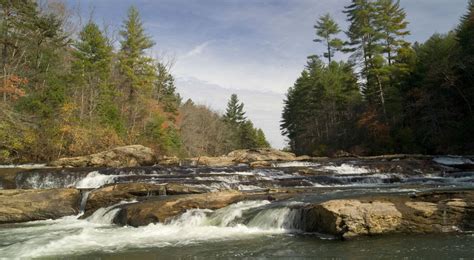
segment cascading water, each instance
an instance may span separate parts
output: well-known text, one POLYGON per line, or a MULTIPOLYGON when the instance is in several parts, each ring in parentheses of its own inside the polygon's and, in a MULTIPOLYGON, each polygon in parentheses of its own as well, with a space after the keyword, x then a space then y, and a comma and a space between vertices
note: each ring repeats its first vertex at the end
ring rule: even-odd
POLYGON ((85 220, 74 217, 67 217, 56 220, 38 221, 27 224, 19 224, 13 228, 0 230, 0 244, 5 246, 0 248, 0 255, 4 257, 29 258, 33 257, 60 256, 65 254, 86 253, 98 251, 119 251, 129 247, 164 247, 178 245, 198 243, 206 241, 220 241, 250 238, 269 235, 282 234, 290 232, 291 223, 297 219, 292 209, 284 206, 273 208, 269 207, 270 201, 243 201, 218 210, 198 209, 189 210, 166 223, 158 223, 136 228, 115 226, 111 224, 114 218, 120 209, 119 204, 132 202, 124 202, 105 208, 101 208, 85 220), (23 241, 22 243, 4 244, 6 239, 18 241, 23 241))
POLYGON ((101 208, 95 211, 92 215, 87 218, 87 221, 94 223, 101 224, 112 224, 114 219, 116 215, 120 210, 121 209, 116 207, 119 205, 114 205, 109 207, 103 208, 101 208))
POLYGON ((80 211, 79 209, 80 214, 83 214, 85 209, 88 197, 91 191, 89 190, 82 190, 81 193, 81 198, 80 207, 80 211))
POLYGON ((119 175, 106 175, 102 174, 97 171, 91 171, 85 178, 81 179, 74 184, 75 187, 81 189, 94 188, 98 188, 106 184, 113 183, 115 179, 119 175))

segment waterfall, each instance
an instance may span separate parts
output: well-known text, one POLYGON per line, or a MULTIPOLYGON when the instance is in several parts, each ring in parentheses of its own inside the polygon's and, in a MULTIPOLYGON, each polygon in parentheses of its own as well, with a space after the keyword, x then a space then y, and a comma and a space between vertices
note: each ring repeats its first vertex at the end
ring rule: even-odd
POLYGON ((80 214, 83 214, 85 210, 86 205, 88 197, 91 191, 89 190, 81 190, 81 195, 80 210, 80 214))
POLYGON ((135 200, 131 200, 133 201, 123 201, 108 207, 100 208, 97 210, 90 216, 87 219, 88 222, 99 224, 112 224, 115 217, 119 212, 120 210, 120 205, 128 204, 138 202, 135 200))
POLYGON ((188 210, 180 216, 166 223, 171 226, 182 227, 230 227, 253 228, 260 230, 295 230, 299 224, 297 222, 300 211, 299 206, 304 205, 300 203, 296 203, 285 205, 281 205, 270 207, 271 203, 265 200, 263 201, 242 201, 214 211, 206 209, 196 209, 188 210))
POLYGON ((97 171, 91 171, 85 178, 81 179, 75 183, 75 187, 81 189, 94 188, 98 188, 106 184, 113 183, 114 183, 115 179, 120 175, 104 175, 100 173, 97 171))

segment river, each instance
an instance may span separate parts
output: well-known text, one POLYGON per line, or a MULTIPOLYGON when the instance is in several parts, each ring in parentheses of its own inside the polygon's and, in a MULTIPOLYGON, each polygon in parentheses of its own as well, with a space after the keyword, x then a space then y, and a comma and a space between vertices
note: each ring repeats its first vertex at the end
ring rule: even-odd
MULTIPOLYGON (((474 173, 465 170, 453 172, 448 175, 444 172, 437 174, 421 172, 410 176, 396 172, 380 172, 370 167, 347 163, 328 165, 294 163, 276 164, 272 168, 255 170, 244 167, 220 168, 199 168, 181 167, 177 168, 147 167, 128 169, 87 169, 59 170, 46 168, 30 170, 23 174, 16 175, 15 180, 4 184, 29 189, 71 187, 84 189, 81 206, 83 210, 89 191, 111 183, 144 182, 156 183, 171 182, 187 183, 191 186, 206 187, 210 190, 235 189, 243 191, 263 189, 273 186, 311 189, 314 190, 282 201, 274 202, 266 200, 241 201, 217 210, 201 209, 192 209, 168 222, 136 227, 114 225, 113 220, 118 212, 117 205, 99 209, 86 219, 81 219, 82 212, 75 216, 67 216, 59 219, 0 225, 0 258, 122 259, 179 258, 189 259, 230 258, 306 258, 383 259, 406 258, 445 259, 471 259, 474 255, 474 234, 470 232, 434 235, 392 235, 369 237, 362 237, 347 241, 323 234, 302 232, 299 226, 299 206, 312 202, 371 194, 408 194, 425 190, 444 189, 474 188, 474 173), (317 169, 318 174, 309 174, 300 167, 317 169)), ((123 201, 118 204, 131 203, 136 201, 123 201)))

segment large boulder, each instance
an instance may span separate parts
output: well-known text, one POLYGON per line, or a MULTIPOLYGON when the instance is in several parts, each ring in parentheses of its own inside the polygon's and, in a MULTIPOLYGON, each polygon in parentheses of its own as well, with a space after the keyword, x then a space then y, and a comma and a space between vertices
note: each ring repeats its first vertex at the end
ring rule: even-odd
POLYGON ((103 152, 84 156, 65 158, 60 159, 51 163, 52 166, 61 167, 131 167, 153 165, 156 161, 155 155, 152 149, 141 145, 128 145, 114 148, 103 152))
POLYGON ((430 233, 453 232, 461 230, 474 230, 474 190, 465 192, 445 192, 433 193, 412 197, 398 196, 371 197, 356 199, 348 199, 332 200, 319 204, 306 207, 302 213, 304 229, 308 231, 315 231, 334 235, 346 238, 350 238, 362 235, 373 235, 393 233, 430 233))
POLYGON ((235 164, 234 159, 236 158, 232 157, 226 156, 215 157, 201 156, 202 157, 198 157, 192 158, 190 159, 191 163, 191 164, 199 166, 222 167, 231 166, 235 164))
POLYGON ((128 201, 137 199, 143 197, 147 197, 163 195, 197 194, 208 192, 210 189, 195 187, 177 183, 162 184, 144 183, 122 183, 118 184, 113 184, 91 191, 88 196, 84 211, 83 219, 84 218, 90 215, 98 209, 104 207, 108 207, 123 201, 128 201))
POLYGON ((234 162, 239 163, 249 163, 257 161, 292 161, 296 160, 295 154, 274 149, 267 148, 269 149, 250 149, 236 150, 228 154, 227 157, 232 157, 234 162))
POLYGON ((54 219, 69 215, 73 215, 78 214, 81 195, 79 190, 75 189, 49 189, 45 190, 0 190, 0 224, 7 223, 11 223, 24 222, 36 220, 54 219))
POLYGON ((114 221, 114 223, 122 225, 141 226, 153 223, 165 222, 170 219, 183 213, 189 209, 195 209, 199 208, 204 209, 213 209, 211 210, 222 208, 234 203, 245 200, 272 199, 274 198, 267 193, 245 193, 234 191, 225 191, 223 192, 218 192, 180 196, 160 197, 131 204, 122 205, 120 210, 114 221))

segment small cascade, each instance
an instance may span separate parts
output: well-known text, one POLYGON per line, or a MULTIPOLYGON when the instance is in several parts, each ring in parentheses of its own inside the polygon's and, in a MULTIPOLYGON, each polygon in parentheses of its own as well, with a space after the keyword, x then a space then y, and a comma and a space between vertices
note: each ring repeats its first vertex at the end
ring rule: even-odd
POLYGON ((245 201, 236 203, 215 211, 206 209, 196 209, 188 210, 180 216, 168 222, 166 225, 180 227, 220 227, 224 228, 233 227, 237 227, 262 230, 296 230, 300 223, 297 222, 300 210, 301 203, 289 205, 281 205, 270 207, 271 203, 265 200, 263 201, 245 201))
POLYGON ((93 213, 92 215, 87 218, 87 221, 98 224, 113 224, 113 221, 115 217, 119 212, 121 208, 118 206, 122 205, 136 202, 136 200, 132 200, 134 201, 123 201, 108 207, 100 208, 93 213))
POLYGON ((81 190, 81 199, 79 213, 82 214, 84 213, 88 197, 91 191, 92 190, 81 190))
POLYGON ((291 203, 293 204, 273 208, 265 209, 260 211, 245 224, 250 227, 256 227, 264 229, 273 229, 271 228, 290 230, 296 230, 298 226, 302 226, 298 222, 298 217, 301 211, 300 207, 305 204, 299 203, 291 203))
POLYGON ((75 183, 75 187, 81 189, 85 189, 98 188, 106 184, 113 183, 114 183, 115 179, 120 175, 106 175, 102 174, 97 171, 92 171, 84 178, 75 183))
POLYGON ((364 167, 355 166, 351 164, 347 164, 345 163, 338 166, 326 166, 322 167, 322 170, 330 171, 333 172, 337 174, 362 174, 373 173, 377 171, 375 170, 364 167))

